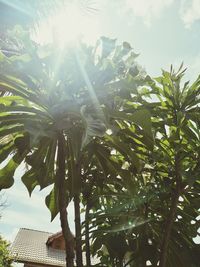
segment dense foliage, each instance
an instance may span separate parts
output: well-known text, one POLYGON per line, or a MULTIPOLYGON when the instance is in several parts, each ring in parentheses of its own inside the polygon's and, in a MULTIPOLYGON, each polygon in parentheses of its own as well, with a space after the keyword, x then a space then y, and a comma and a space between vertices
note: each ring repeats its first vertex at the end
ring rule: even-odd
POLYGON ((5 241, 0 235, 0 266, 5 267, 12 267, 12 263, 13 261, 10 255, 9 250, 9 245, 7 241, 5 241))
MULTIPOLYGON (((125 42, 120 46, 115 47, 115 41, 102 37, 94 48, 83 45, 63 51, 59 51, 54 48, 38 46, 22 34, 25 39, 24 49, 26 53, 22 55, 8 57, 1 53, 0 85, 1 89, 1 120, 0 124, 1 146, 1 163, 9 157, 7 165, 0 172, 0 188, 9 188, 14 183, 13 176, 16 169, 24 160, 27 165, 27 172, 21 177, 30 194, 38 184, 42 189, 52 184, 54 185, 50 194, 46 199, 46 203, 51 211, 52 220, 60 210, 61 218, 61 224, 66 240, 70 244, 72 238, 66 219, 67 215, 65 209, 71 199, 75 201, 77 249, 80 249, 77 257, 77 261, 82 258, 81 248, 80 215, 79 200, 86 181, 81 182, 84 178, 90 183, 90 176, 84 176, 95 159, 95 171, 102 175, 106 173, 105 177, 108 181, 114 178, 115 172, 110 172, 114 165, 118 165, 114 158, 110 159, 109 151, 113 149, 120 152, 121 158, 119 166, 123 165, 123 159, 127 158, 133 163, 135 170, 139 171, 141 164, 139 157, 129 145, 125 146, 122 141, 123 136, 115 134, 120 131, 126 133, 127 138, 135 133, 135 138, 151 149, 153 148, 153 138, 151 130, 150 114, 147 110, 132 103, 135 96, 137 86, 143 84, 145 80, 134 61, 136 56, 129 44, 125 42)), ((68 257, 73 258, 73 253, 70 247, 66 246, 68 257)))
POLYGON ((69 228, 66 209, 70 201, 74 201, 76 232, 76 258, 78 267, 82 266, 82 250, 86 250, 87 266, 91 266, 91 255, 99 256, 101 262, 98 266, 158 266, 163 267, 186 266, 197 267, 199 262, 199 246, 192 242, 199 228, 199 208, 198 204, 199 188, 200 156, 199 108, 200 78, 192 85, 182 82, 184 71, 180 68, 177 73, 172 69, 168 72, 164 70, 162 76, 151 80, 135 62, 136 55, 128 42, 117 46, 114 40, 102 37, 93 48, 82 44, 61 51, 50 45, 43 47, 36 44, 22 31, 20 39, 24 54, 11 56, 4 53, 0 53, 0 163, 7 163, 0 171, 0 189, 10 188, 14 182, 14 173, 20 164, 26 164, 27 169, 21 178, 30 195, 37 185, 42 189, 51 185, 53 190, 46 198, 46 204, 50 211, 52 219, 60 212, 61 225, 66 243, 67 267, 73 266, 73 237, 69 228), (80 213, 80 202, 84 208, 85 219, 81 230, 80 213))
MULTIPOLYGON (((184 73, 181 69, 176 73, 172 68, 170 72, 164 71, 162 76, 148 82, 149 85, 139 89, 138 94, 140 103, 151 112, 155 143, 153 151, 149 153, 141 148, 141 144, 137 144, 138 152, 145 163, 139 173, 135 173, 130 162, 125 162, 126 178, 122 184, 115 188, 104 185, 100 198, 96 197, 95 188, 90 198, 91 208, 90 222, 94 230, 92 236, 93 242, 92 249, 94 256, 97 252, 106 266, 109 261, 111 266, 126 266, 126 261, 132 266, 156 266, 160 260, 159 266, 198 266, 200 253, 199 245, 195 244, 193 240, 198 234, 199 224, 199 174, 200 170, 199 159, 200 145, 199 114, 199 104, 200 82, 199 77, 190 87, 188 82, 182 83, 184 73)), ((133 143, 134 135, 131 139, 127 140, 123 143, 133 143)))

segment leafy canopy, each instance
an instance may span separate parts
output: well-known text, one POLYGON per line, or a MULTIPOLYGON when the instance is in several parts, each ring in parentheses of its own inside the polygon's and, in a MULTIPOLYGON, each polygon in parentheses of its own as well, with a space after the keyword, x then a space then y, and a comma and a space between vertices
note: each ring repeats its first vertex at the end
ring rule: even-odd
MULTIPOLYGON (((91 194, 85 194, 85 203, 91 207, 89 220, 92 237, 92 255, 99 255, 104 266, 126 266, 127 261, 132 266, 147 266, 147 262, 156 267, 160 257, 161 241, 165 236, 165 230, 168 224, 170 207, 174 204, 175 194, 178 200, 174 215, 167 256, 167 266, 171 267, 178 266, 199 266, 199 246, 192 240, 197 236, 200 225, 199 217, 199 198, 200 182, 199 178, 200 168, 200 132, 199 128, 200 118, 199 106, 200 82, 199 76, 193 84, 182 82, 184 71, 180 68, 176 73, 172 68, 170 72, 164 71, 162 76, 154 79, 149 79, 147 84, 138 90, 138 102, 146 109, 150 111, 155 142, 153 151, 149 153, 138 141, 134 147, 134 135, 127 140, 124 134, 124 145, 130 142, 138 156, 144 162, 139 173, 135 172, 134 165, 127 157, 123 167, 124 174, 117 184, 114 179, 108 184, 106 180, 99 190, 98 181, 94 183, 91 194)), ((115 162, 120 162, 120 155, 116 152, 115 162)), ((122 173, 118 170, 119 176, 122 173)))
POLYGON ((121 46, 116 46, 115 41, 104 37, 98 41, 96 47, 89 47, 83 44, 65 51, 61 51, 49 46, 42 47, 37 45, 28 38, 23 32, 20 39, 25 41, 24 54, 8 57, 3 54, 0 55, 1 62, 0 77, 1 96, 0 101, 0 141, 1 147, 0 162, 7 161, 6 166, 0 170, 0 189, 12 187, 14 180, 14 174, 16 169, 22 162, 26 163, 27 169, 22 179, 30 194, 37 185, 42 189, 52 184, 54 185, 50 194, 46 199, 46 203, 50 210, 53 219, 58 212, 58 195, 56 171, 57 167, 56 157, 58 141, 58 137, 61 133, 65 139, 64 149, 66 153, 66 180, 65 188, 68 201, 78 192, 82 190, 79 177, 76 173, 78 161, 83 163, 86 155, 90 163, 90 155, 94 153, 103 171, 110 175, 114 163, 109 154, 107 159, 103 149, 116 150, 125 158, 129 157, 133 163, 136 170, 140 171, 141 165, 140 159, 129 144, 124 145, 122 132, 126 133, 126 137, 134 135, 139 142, 152 149, 153 145, 153 139, 149 112, 141 106, 137 107, 133 102, 137 100, 136 94, 138 86, 145 82, 145 78, 135 63, 136 55, 130 45, 125 42, 121 46))
POLYGON ((0 235, 0 266, 8 267, 12 267, 12 264, 13 260, 10 255, 9 250, 9 245, 7 241, 5 241, 0 235))

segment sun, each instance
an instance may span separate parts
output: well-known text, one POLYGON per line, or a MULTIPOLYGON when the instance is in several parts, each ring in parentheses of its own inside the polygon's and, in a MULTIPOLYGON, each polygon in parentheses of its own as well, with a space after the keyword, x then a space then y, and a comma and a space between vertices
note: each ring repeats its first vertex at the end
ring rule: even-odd
POLYGON ((57 45, 61 47, 81 39, 89 43, 93 43, 100 35, 98 16, 84 11, 80 0, 73 0, 75 1, 70 1, 57 10, 54 14, 49 16, 40 23, 37 34, 37 39, 40 43, 44 43, 53 42, 57 45))

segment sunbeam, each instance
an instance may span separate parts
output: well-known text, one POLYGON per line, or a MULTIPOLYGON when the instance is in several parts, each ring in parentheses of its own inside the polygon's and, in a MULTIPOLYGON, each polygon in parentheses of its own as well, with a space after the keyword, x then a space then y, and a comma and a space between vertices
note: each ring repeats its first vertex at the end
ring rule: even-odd
MULTIPOLYGON (((76 57, 78 64, 79 65, 82 76, 84 79, 90 95, 94 105, 95 106, 99 116, 100 117, 102 118, 104 122, 107 120, 104 118, 104 114, 102 110, 101 106, 97 97, 95 93, 91 82, 84 67, 84 65, 83 65, 79 55, 77 51, 76 52, 76 57)), ((79 46, 79 50, 81 49, 79 46)))
POLYGON ((58 46, 62 47, 81 39, 89 43, 91 43, 99 37, 100 33, 99 27, 98 16, 96 13, 94 14, 91 12, 95 12, 96 9, 92 7, 85 7, 85 1, 79 1, 75 0, 67 2, 52 15, 49 17, 44 19, 40 24, 38 28, 36 36, 36 40, 40 43, 44 43, 53 42, 58 46))

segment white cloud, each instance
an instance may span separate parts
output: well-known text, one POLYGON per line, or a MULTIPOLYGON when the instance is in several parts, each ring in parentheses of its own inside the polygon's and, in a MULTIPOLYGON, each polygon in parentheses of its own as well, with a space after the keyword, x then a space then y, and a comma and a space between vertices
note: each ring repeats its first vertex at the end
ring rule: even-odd
POLYGON ((174 0, 126 0, 126 6, 127 10, 132 11, 135 16, 140 17, 141 17, 146 25, 149 26, 151 25, 152 21, 159 18, 165 10, 167 8, 172 4, 174 0))
POLYGON ((190 1, 186 0, 182 0, 181 3, 180 14, 182 21, 183 21, 186 28, 190 28, 194 22, 200 20, 200 0, 192 0, 190 1))

